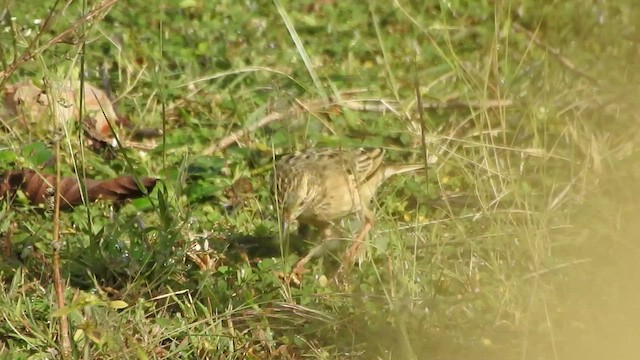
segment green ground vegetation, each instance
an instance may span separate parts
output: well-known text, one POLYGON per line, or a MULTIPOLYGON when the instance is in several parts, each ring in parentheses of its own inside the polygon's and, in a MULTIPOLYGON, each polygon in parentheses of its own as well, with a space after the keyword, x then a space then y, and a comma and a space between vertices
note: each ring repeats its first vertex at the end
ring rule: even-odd
MULTIPOLYGON (((5 85, 29 78, 36 84, 73 78, 102 87, 107 78, 119 111, 137 126, 163 129, 163 136, 144 143, 147 149, 123 148, 110 158, 86 147, 78 124, 52 130, 49 122, 26 128, 8 124, 0 134, 0 165, 3 170, 31 168, 54 175, 57 146, 61 175, 107 179, 127 173, 161 179, 150 196, 116 205, 104 201, 60 213, 61 265, 65 308, 58 309, 52 274, 53 214, 30 206, 21 194, 0 204, 0 230, 4 246, 0 268, 0 359, 52 359, 62 356, 59 320, 68 318, 73 357, 91 359, 631 359, 636 354, 640 305, 638 246, 639 110, 640 9, 635 0, 391 1, 294 1, 120 0, 97 17, 82 17, 108 1, 6 1, 1 6, 0 55, 5 72, 18 63, 5 85), (389 162, 421 162, 427 153, 434 161, 427 172, 393 178, 380 189, 375 207, 377 221, 368 238, 368 250, 339 286, 330 281, 344 245, 312 262, 300 288, 286 286, 278 276, 312 245, 299 239, 283 252, 277 215, 269 196, 268 176, 276 154, 316 146, 385 146, 389 162), (240 178, 248 178, 252 189, 235 197, 227 189, 240 178), (242 129, 251 129, 226 148, 210 151, 220 140, 242 129), (254 126, 276 112, 284 115, 265 126, 254 126), (418 110, 417 88, 424 106, 418 110)), ((355 217, 344 220, 343 227, 356 230, 361 222, 355 217)))

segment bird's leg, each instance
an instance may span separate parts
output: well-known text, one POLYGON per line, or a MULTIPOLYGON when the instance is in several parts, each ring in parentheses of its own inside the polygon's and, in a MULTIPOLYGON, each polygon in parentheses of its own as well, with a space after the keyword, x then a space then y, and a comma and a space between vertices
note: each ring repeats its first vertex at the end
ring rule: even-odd
POLYGON ((321 236, 322 238, 321 243, 311 249, 308 254, 296 262, 292 270, 291 274, 291 278, 294 282, 299 283, 303 273, 305 272, 305 266, 310 260, 323 254, 327 249, 332 239, 332 228, 331 224, 327 224, 321 227, 321 236))
POLYGON ((374 217, 372 212, 366 208, 363 208, 364 225, 359 233, 354 240, 353 244, 348 248, 343 259, 337 274, 340 274, 347 270, 354 260, 360 253, 362 249, 365 244, 365 238, 369 231, 372 229, 374 221, 374 217))

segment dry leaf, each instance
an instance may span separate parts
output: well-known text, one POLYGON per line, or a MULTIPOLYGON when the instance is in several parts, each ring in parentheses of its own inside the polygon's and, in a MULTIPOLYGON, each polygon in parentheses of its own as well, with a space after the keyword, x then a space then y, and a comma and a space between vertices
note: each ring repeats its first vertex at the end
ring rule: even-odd
MULTIPOLYGON (((80 85, 80 81, 51 82, 46 90, 41 89, 30 80, 26 80, 18 83, 6 86, 5 91, 5 111, 7 115, 16 117, 23 127, 27 127, 33 124, 39 124, 50 119, 55 119, 54 124, 60 126, 71 120, 76 120, 79 115, 79 101, 77 101, 80 85), (49 104, 55 104, 54 108, 49 104)), ((95 121, 91 124, 93 132, 99 134, 103 139, 112 137, 108 121, 115 125, 121 123, 109 98, 105 92, 90 84, 85 82, 83 88, 84 94, 85 118, 90 118, 95 121)))
MULTIPOLYGON (((6 171, 0 178, 0 197, 4 197, 6 193, 13 194, 19 189, 23 191, 33 205, 44 204, 50 202, 55 192, 56 182, 55 176, 39 174, 32 169, 6 171)), ((123 176, 118 178, 103 180, 85 179, 89 203, 99 200, 118 201, 143 197, 146 193, 138 187, 133 176, 123 176)), ((61 198, 60 209, 68 209, 83 203, 77 177, 66 177, 60 179, 59 185, 61 198)), ((157 179, 142 177, 140 181, 147 193, 151 192, 155 186, 157 179)))
POLYGON ((10 116, 16 116, 21 125, 26 128, 33 124, 45 122, 52 118, 55 119, 54 124, 62 124, 72 119, 74 112, 74 99, 73 94, 68 92, 60 87, 52 87, 52 94, 48 94, 37 86, 33 84, 31 80, 26 80, 18 83, 6 86, 5 91, 5 111, 10 116), (49 106, 55 98, 54 106, 49 106))

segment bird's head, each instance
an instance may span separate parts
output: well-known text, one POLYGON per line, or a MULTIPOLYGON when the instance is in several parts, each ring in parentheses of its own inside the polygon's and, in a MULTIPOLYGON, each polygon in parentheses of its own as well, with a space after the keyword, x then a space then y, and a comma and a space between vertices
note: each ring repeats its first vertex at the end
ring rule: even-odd
POLYGON ((313 181, 309 176, 300 174, 300 176, 280 177, 275 178, 272 184, 272 192, 274 199, 274 203, 277 205, 283 224, 287 225, 295 221, 309 206, 315 197, 316 187, 312 185, 313 181))

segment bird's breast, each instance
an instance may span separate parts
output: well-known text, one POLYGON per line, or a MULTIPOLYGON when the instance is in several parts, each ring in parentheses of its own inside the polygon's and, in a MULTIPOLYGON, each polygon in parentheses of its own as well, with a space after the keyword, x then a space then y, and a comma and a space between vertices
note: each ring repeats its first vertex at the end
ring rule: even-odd
POLYGON ((358 211, 361 209, 361 198, 353 179, 345 174, 340 175, 335 173, 331 176, 325 176, 328 174, 322 174, 323 180, 313 201, 299 216, 299 220, 306 223, 323 222, 330 222, 346 216, 358 211))

